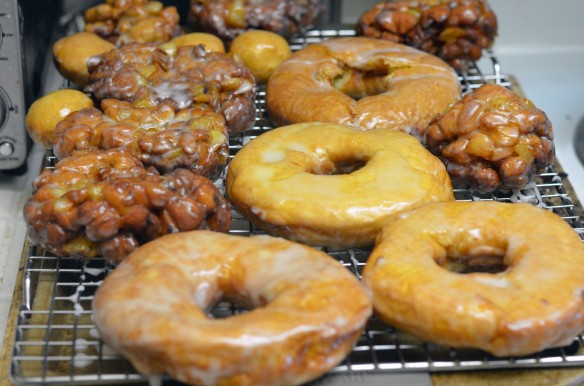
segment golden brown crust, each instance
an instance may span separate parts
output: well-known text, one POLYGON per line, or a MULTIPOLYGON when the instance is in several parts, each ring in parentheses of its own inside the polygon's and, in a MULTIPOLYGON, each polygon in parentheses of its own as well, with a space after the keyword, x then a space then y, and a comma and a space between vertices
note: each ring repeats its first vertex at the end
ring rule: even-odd
POLYGON ((279 35, 268 31, 255 30, 245 32, 234 39, 230 46, 229 53, 234 58, 243 62, 252 72, 258 82, 262 84, 266 83, 269 78, 280 64, 291 56, 291 49, 287 41, 279 35))
POLYGON ((360 335, 371 312, 370 296, 351 272, 323 252, 284 240, 267 236, 237 237, 202 231, 165 236, 142 247, 131 255, 107 277, 96 293, 93 305, 95 323, 106 343, 129 358, 138 371, 147 374, 168 374, 174 379, 194 385, 253 385, 258 386, 297 385, 316 378, 334 367, 347 355, 360 335), (222 298, 246 307, 251 311, 220 319, 207 317, 206 311, 222 298))
POLYGON ((161 103, 167 104, 178 110, 193 107, 205 107, 224 116, 231 134, 252 127, 255 119, 255 102, 256 82, 249 69, 235 61, 225 53, 208 51, 202 46, 176 46, 170 42, 163 45, 150 43, 125 45, 102 55, 94 57, 88 63, 90 78, 86 91, 92 93, 98 100, 115 99, 133 102, 137 107, 152 106, 161 103))
POLYGON ((219 52, 223 53, 226 52, 225 47, 223 41, 214 35, 207 33, 203 33, 195 32, 178 36, 172 39, 169 43, 176 45, 176 47, 185 46, 196 46, 201 44, 204 45, 206 50, 215 52, 219 52))
POLYGON ((554 149, 552 125, 544 112, 534 106, 532 102, 519 96, 512 91, 500 85, 486 84, 466 95, 458 102, 432 120, 423 139, 424 145, 444 162, 453 180, 469 185, 471 189, 486 193, 498 190, 520 189, 534 180, 537 171, 554 164, 554 149))
POLYGON ((56 133, 56 125, 71 113, 86 108, 93 107, 93 101, 85 94, 77 90, 63 89, 47 94, 36 100, 30 107, 27 112, 25 120, 27 131, 34 141, 48 148, 52 146, 56 133))
POLYGON ((302 122, 326 122, 348 124, 366 129, 385 128, 400 130, 420 137, 434 115, 443 111, 449 104, 458 101, 460 94, 460 83, 452 68, 438 58, 406 46, 381 40, 360 37, 330 39, 322 43, 314 44, 294 53, 291 58, 280 65, 269 80, 266 93, 266 105, 272 121, 278 126, 302 122))
POLYGON ((354 247, 371 245, 384 223, 391 217, 429 202, 453 199, 452 187, 444 165, 430 153, 413 137, 394 130, 382 129, 366 131, 343 125, 318 123, 307 123, 278 128, 262 134, 244 146, 231 161, 226 180, 226 192, 233 205, 255 224, 273 234, 316 246, 354 247))
POLYGON ((468 68, 470 61, 477 61, 482 55, 482 50, 492 46, 497 32, 497 20, 494 12, 490 9, 487 0, 409 0, 403 1, 379 2, 363 14, 358 22, 357 33, 368 37, 379 38, 394 42, 408 45, 440 57, 456 69, 461 70, 468 68))
POLYGON ((374 307, 378 315, 393 326, 427 341, 455 347, 471 347, 483 349, 497 356, 518 356, 533 353, 549 347, 567 345, 584 327, 584 303, 582 296, 584 289, 584 244, 571 227, 553 212, 530 205, 493 202, 451 202, 430 204, 404 215, 398 220, 387 225, 380 235, 363 272, 363 281, 374 293, 374 307), (492 274, 483 268, 496 268, 492 274), (450 267, 464 268, 457 271, 450 267))
POLYGON ((69 115, 57 125, 53 149, 54 153, 59 159, 70 156, 79 151, 88 150, 126 149, 146 166, 153 166, 161 173, 166 173, 179 168, 185 168, 209 178, 214 179, 218 177, 227 163, 229 156, 228 131, 223 117, 207 109, 197 107, 176 111, 170 106, 162 104, 152 107, 137 108, 128 102, 108 99, 102 101, 103 112, 94 108, 86 108, 69 115))
POLYGON ((80 86, 85 86, 89 80, 87 65, 89 58, 106 52, 115 48, 115 46, 109 42, 92 33, 86 32, 79 32, 60 39, 54 43, 52 50, 54 62, 60 74, 68 80, 80 86))
POLYGON ((59 256, 71 256, 77 258, 93 257, 99 254, 112 263, 118 263, 140 245, 168 233, 200 229, 208 229, 227 232, 230 226, 231 212, 226 200, 210 180, 184 169, 178 169, 163 176, 145 169, 139 160, 120 150, 115 149, 98 152, 89 152, 66 158, 58 162, 54 169, 45 169, 34 183, 34 192, 24 205, 24 215, 30 240, 34 245, 38 245, 59 256))
POLYGON ((302 32, 316 23, 318 16, 324 9, 322 0, 256 0, 252 1, 236 0, 191 0, 191 7, 189 15, 189 25, 196 31, 205 31, 218 36, 225 41, 229 42, 239 35, 249 30, 267 30, 286 37, 302 32))
POLYGON ((105 3, 94 6, 86 10, 84 14, 86 32, 94 33, 118 46, 133 42, 141 43, 152 42, 165 42, 182 33, 179 23, 179 17, 176 7, 172 6, 166 7, 159 1, 139 0, 106 0, 105 3))

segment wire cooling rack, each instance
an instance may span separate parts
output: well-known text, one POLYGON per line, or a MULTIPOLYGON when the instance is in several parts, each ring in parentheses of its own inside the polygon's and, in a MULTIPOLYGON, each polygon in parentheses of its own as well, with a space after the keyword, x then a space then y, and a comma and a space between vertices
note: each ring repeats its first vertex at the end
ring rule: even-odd
MULTIPOLYGON (((15 341, 12 352, 10 375, 16 384, 116 384, 145 382, 149 379, 137 373, 130 363, 102 342, 92 320, 91 304, 95 291, 113 268, 101 258, 81 261, 65 257, 54 257, 39 248, 26 244, 27 254, 23 277, 23 300, 18 313, 15 341)), ((498 358, 476 349, 455 349, 426 343, 414 337, 396 330, 373 317, 350 354, 342 363, 332 370, 333 374, 363 374, 366 383, 367 375, 394 374, 401 372, 437 372, 475 370, 561 367, 584 366, 584 343, 582 335, 575 337, 571 344, 564 347, 551 349, 529 356, 510 358, 498 358)), ((460 201, 476 201, 491 200, 509 202, 527 202, 550 210, 561 216, 584 240, 584 227, 565 188, 566 176, 550 167, 536 177, 536 182, 520 191, 498 192, 491 194, 481 194, 455 185, 455 198, 460 201)), ((511 88, 511 82, 501 71, 497 60, 490 52, 486 52, 483 67, 475 63, 466 73, 459 75, 465 93, 485 83, 495 83, 511 88)), ((233 157, 247 142, 263 132, 273 128, 265 109, 265 93, 260 91, 256 100, 258 109, 254 127, 230 139, 230 153, 233 157)), ((323 249, 359 277, 369 254, 369 249, 323 249)), ((291 41, 293 50, 332 37, 354 35, 352 30, 332 29, 310 31, 303 37, 291 41)), ((263 233, 234 210, 230 233, 243 236, 263 233)), ((211 312, 217 317, 224 317, 242 311, 223 301, 211 312)), ((51 168, 56 160, 48 155, 43 167, 51 168)), ((222 188, 222 178, 216 183, 222 188)), ((164 384, 176 383, 165 379, 164 384)))

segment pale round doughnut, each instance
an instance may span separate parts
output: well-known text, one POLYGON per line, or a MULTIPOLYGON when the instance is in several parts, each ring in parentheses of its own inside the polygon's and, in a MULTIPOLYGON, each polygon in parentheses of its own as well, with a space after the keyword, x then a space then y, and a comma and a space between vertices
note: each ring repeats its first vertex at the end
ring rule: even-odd
POLYGON ((61 89, 49 93, 41 97, 33 102, 27 112, 25 122, 27 131, 33 141, 42 145, 48 148, 52 147, 56 134, 56 126, 71 113, 81 110, 85 108, 93 107, 93 100, 81 91, 70 89, 61 89))
POLYGON ((225 47, 223 41, 216 36, 208 33, 197 32, 189 33, 188 34, 180 35, 172 39, 168 42, 177 46, 177 47, 184 46, 194 46, 202 44, 204 45, 207 51, 219 52, 224 53, 225 51, 225 47))
POLYGON ((318 377, 338 364, 349 352, 360 335, 371 312, 371 297, 352 273, 323 252, 285 240, 266 236, 240 237, 205 231, 194 231, 165 236, 143 246, 128 257, 107 277, 96 293, 93 305, 95 323, 105 342, 128 358, 140 373, 153 375, 167 373, 174 379, 194 385, 297 385, 318 377), (214 319, 206 316, 206 310, 222 298, 247 306, 251 311, 220 319, 214 319))
POLYGON ((328 122, 348 124, 366 129, 379 128, 397 129, 421 138, 431 119, 460 97, 460 83, 454 70, 439 58, 407 46, 378 39, 360 37, 333 38, 318 44, 314 44, 298 51, 278 67, 268 82, 266 97, 267 108, 272 121, 278 126, 301 122, 328 122))
POLYGON ((84 86, 88 83, 89 77, 87 66, 87 62, 89 58, 109 51, 115 48, 113 44, 93 33, 87 32, 80 32, 62 38, 55 42, 52 48, 53 58, 58 71, 67 79, 80 86, 84 86))
POLYGON ((371 245, 375 237, 389 217, 430 202, 452 200, 453 194, 450 179, 443 164, 411 136, 395 130, 383 129, 364 131, 348 126, 324 123, 305 123, 278 128, 264 133, 244 146, 231 161, 226 180, 226 192, 233 205, 253 223, 273 234, 315 246, 353 247, 371 245))
POLYGON ((259 83, 266 83, 277 67, 292 55, 291 49, 287 41, 281 36, 273 32, 261 30, 251 30, 243 33, 235 38, 231 43, 229 53, 232 57, 237 58, 243 62, 252 72, 259 83))
POLYGON ((547 348, 569 344, 576 335, 584 329, 584 245, 574 230, 558 216, 551 212, 531 205, 494 202, 451 202, 430 204, 406 214, 386 227, 380 235, 363 272, 364 283, 374 292, 374 309, 381 319, 402 330, 428 341, 454 347, 471 347, 485 350, 497 356, 516 356, 530 354, 547 348))

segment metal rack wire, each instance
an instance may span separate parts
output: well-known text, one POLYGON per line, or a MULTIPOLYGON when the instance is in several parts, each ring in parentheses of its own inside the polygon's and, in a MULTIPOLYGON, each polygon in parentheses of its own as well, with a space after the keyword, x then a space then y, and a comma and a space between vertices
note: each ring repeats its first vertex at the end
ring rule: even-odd
MULTIPOLYGON (((100 258, 84 261, 63 257, 55 257, 34 246, 26 246, 28 250, 23 277, 24 296, 18 315, 18 322, 11 361, 11 377, 16 384, 97 384, 146 382, 147 378, 136 372, 128 361, 107 347, 100 339, 92 319, 91 304, 95 291, 113 268, 100 258)), ((373 317, 368 323, 366 330, 350 354, 332 373, 386 374, 421 371, 428 372, 580 366, 584 365, 584 343, 582 335, 577 336, 569 346, 547 350, 533 355, 513 358, 497 358, 479 350, 469 349, 455 349, 426 343, 414 337, 396 330, 373 317)), ((509 202, 526 201, 548 209, 561 216, 584 239, 584 227, 564 186, 567 177, 550 167, 537 177, 535 183, 520 191, 480 194, 461 186, 455 186, 455 199, 462 201, 492 200, 509 202)), ((509 79, 501 73, 500 67, 492 53, 486 52, 487 69, 474 65, 465 73, 460 75, 463 91, 467 92, 488 82, 511 87, 509 79)), ((230 139, 230 152, 232 157, 250 140, 273 127, 265 111, 265 92, 259 92, 257 99, 258 111, 254 127, 230 139)), ((369 254, 369 249, 323 249, 359 277, 369 254)), ((332 29, 309 31, 306 35, 291 42, 293 50, 332 37, 353 35, 353 30, 332 29)), ((242 236, 263 233, 234 210, 231 233, 242 236)), ((227 303, 219 303, 212 312, 217 317, 224 317, 242 311, 227 303)), ((49 156, 44 167, 52 168, 56 160, 49 156)))

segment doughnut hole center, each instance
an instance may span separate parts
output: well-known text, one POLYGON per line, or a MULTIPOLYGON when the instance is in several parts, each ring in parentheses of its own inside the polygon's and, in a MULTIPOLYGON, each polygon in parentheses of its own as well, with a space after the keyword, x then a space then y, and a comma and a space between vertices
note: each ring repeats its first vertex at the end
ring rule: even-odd
POLYGON ((214 304, 207 313, 207 316, 213 319, 225 319, 237 315, 245 313, 252 311, 254 307, 252 307, 238 303, 233 302, 227 299, 222 299, 214 304))
POLYGON ((368 160, 350 156, 346 156, 348 157, 332 158, 311 167, 307 171, 308 173, 316 175, 348 175, 363 168, 367 164, 368 160))
POLYGON ((447 271, 460 274, 481 273, 496 274, 504 272, 510 267, 506 251, 506 247, 502 248, 499 246, 487 245, 475 246, 471 248, 460 248, 460 245, 445 248, 443 253, 439 254, 435 260, 438 265, 447 271))
POLYGON ((361 69, 346 67, 333 79, 332 84, 335 89, 357 100, 369 96, 378 95, 384 93, 388 90, 391 73, 389 66, 378 66, 366 67, 361 69))

